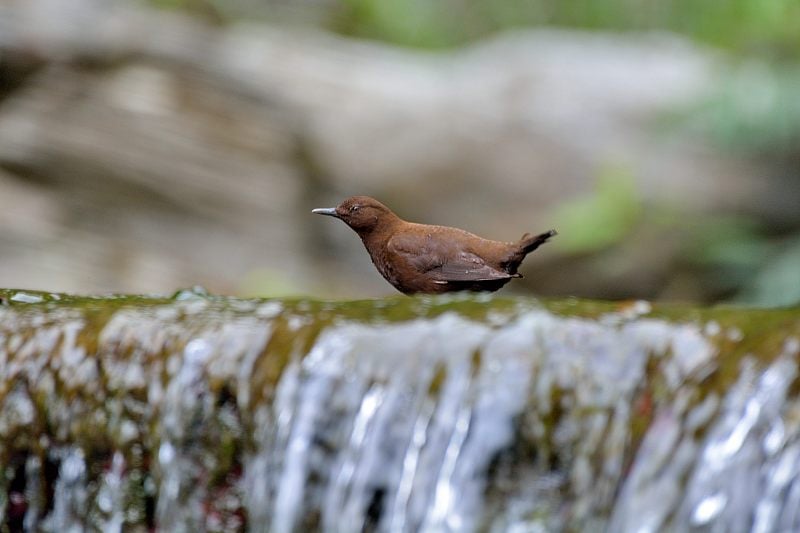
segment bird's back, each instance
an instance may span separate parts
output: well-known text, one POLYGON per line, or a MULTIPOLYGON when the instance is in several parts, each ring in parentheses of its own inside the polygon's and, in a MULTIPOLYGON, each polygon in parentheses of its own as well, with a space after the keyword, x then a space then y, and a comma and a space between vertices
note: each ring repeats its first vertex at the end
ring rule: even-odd
POLYGON ((439 293, 457 290, 490 291, 497 290, 515 276, 515 272, 507 273, 504 263, 516 253, 518 246, 514 243, 488 240, 461 229, 444 226, 404 223, 394 231, 385 243, 376 244, 373 249, 365 242, 375 265, 384 277, 401 292, 408 293, 422 292, 429 293, 439 293))

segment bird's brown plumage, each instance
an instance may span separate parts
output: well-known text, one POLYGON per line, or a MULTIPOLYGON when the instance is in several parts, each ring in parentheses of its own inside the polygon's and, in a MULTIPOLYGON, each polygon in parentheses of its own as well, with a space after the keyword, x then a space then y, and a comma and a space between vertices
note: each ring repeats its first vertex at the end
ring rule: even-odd
POLYGON ((557 233, 553 230, 534 236, 526 234, 517 242, 504 242, 485 239, 463 230, 451 227, 419 224, 404 221, 377 200, 366 196, 355 196, 344 200, 337 208, 314 209, 314 213, 333 216, 342 220, 359 235, 377 269, 386 280, 403 293, 440 293, 463 290, 478 291, 496 291, 515 277, 521 277, 517 270, 525 256, 557 233))

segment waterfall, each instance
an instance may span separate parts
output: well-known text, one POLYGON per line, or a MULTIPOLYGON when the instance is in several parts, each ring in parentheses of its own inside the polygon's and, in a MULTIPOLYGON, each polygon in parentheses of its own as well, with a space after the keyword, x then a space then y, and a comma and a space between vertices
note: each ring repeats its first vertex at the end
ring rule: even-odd
POLYGON ((535 302, 456 297, 422 298, 338 304, 306 301, 236 300, 183 292, 177 299, 74 299, 35 294, 0 307, 0 462, 0 513, 8 531, 121 531, 141 527, 163 531, 358 532, 719 531, 800 531, 800 410, 798 373, 800 318, 796 313, 779 317, 781 343, 773 338, 757 353, 757 334, 726 318, 673 320, 657 316, 646 302, 569 312, 569 300, 556 313, 535 302))

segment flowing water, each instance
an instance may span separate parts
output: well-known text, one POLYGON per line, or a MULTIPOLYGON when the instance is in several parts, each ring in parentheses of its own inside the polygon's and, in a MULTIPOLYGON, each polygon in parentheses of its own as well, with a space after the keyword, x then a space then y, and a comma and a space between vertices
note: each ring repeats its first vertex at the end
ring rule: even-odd
POLYGON ((774 532, 800 531, 800 411, 798 369, 800 342, 788 333, 764 355, 741 349, 749 339, 734 327, 697 319, 680 324, 649 317, 649 304, 639 303, 590 318, 560 316, 529 302, 513 304, 447 298, 352 303, 349 308, 319 303, 225 300, 186 291, 173 300, 140 303, 110 300, 76 303, 25 293, 0 308, 0 461, 0 510, 6 531, 148 531, 358 532, 733 531, 774 532))

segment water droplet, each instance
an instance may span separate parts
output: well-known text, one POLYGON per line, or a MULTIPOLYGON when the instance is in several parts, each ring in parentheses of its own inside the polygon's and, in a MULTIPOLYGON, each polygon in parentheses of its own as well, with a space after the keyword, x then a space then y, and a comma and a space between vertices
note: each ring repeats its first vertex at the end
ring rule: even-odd
POLYGON ((160 446, 158 456, 159 462, 164 468, 171 463, 175 457, 175 450, 172 444, 168 442, 165 442, 160 446))
POLYGON ((727 496, 722 493, 717 493, 701 500, 695 508, 692 514, 691 519, 692 524, 698 526, 707 524, 713 520, 725 507, 727 503, 727 496))
POLYGON ((182 289, 173 294, 172 299, 179 301, 189 300, 198 298, 205 299, 210 296, 208 290, 201 286, 196 285, 188 289, 182 289))
POLYGON ((796 356, 800 351, 800 339, 794 337, 790 337, 786 339, 784 346, 784 352, 789 356, 796 356))
POLYGON ((290 316, 287 322, 287 326, 290 331, 296 331, 306 324, 306 318, 299 316, 290 316))
POLYGON ((637 300, 627 305, 619 311, 618 316, 625 320, 632 320, 644 315, 649 314, 652 310, 652 306, 648 301, 642 300, 637 300))
POLYGON ((732 327, 727 330, 726 336, 728 340, 732 342, 740 342, 744 337, 743 333, 738 328, 732 327))
POLYGON ((145 479, 143 485, 144 491, 146 495, 150 496, 154 496, 157 491, 157 487, 155 482, 153 478, 148 475, 145 479))
POLYGON ((132 441, 137 438, 139 433, 136 425, 131 421, 126 419, 120 424, 119 435, 120 442, 124 444, 132 441))
POLYGON ((60 478, 66 483, 73 483, 79 480, 85 473, 85 469, 84 456, 82 450, 76 450, 75 452, 69 453, 62 463, 60 470, 60 478))
POLYGON ((282 304, 280 302, 272 301, 270 302, 266 302, 262 304, 257 308, 255 312, 256 316, 263 318, 273 318, 279 314, 280 314, 283 308, 282 304))
POLYGON ((110 513, 113 505, 113 501, 110 494, 106 491, 100 491, 97 497, 97 504, 100 510, 106 513, 110 513))
POLYGON ((784 443, 785 428, 783 422, 779 419, 775 421, 773 426, 764 438, 763 444, 765 452, 771 456, 780 450, 784 443))
POLYGON ((33 422, 35 414, 35 409, 34 405, 26 392, 22 391, 15 391, 7 396, 5 403, 5 411, 4 415, 10 419, 10 422, 17 426, 25 426, 33 422))
POLYGON ((189 365, 198 366, 204 363, 208 358, 212 352, 212 348, 210 343, 204 339, 194 339, 186 345, 184 352, 184 361, 189 365))
POLYGON ((707 323, 704 329, 707 336, 716 336, 720 334, 722 329, 718 322, 712 320, 707 323))
POLYGON ((32 304, 35 303, 40 303, 44 301, 44 298, 38 295, 22 292, 18 292, 11 296, 10 300, 15 302, 32 304))

